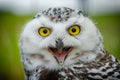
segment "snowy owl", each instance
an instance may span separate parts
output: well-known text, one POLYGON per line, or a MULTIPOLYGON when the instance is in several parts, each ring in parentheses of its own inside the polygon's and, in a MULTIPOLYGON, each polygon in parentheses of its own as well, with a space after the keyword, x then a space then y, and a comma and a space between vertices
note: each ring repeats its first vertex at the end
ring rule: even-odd
POLYGON ((65 7, 61 8, 58 7, 54 8, 50 8, 39 13, 29 22, 26 24, 24 29, 21 35, 20 46, 22 63, 23 63, 26 76, 26 80, 116 80, 120 79, 120 61, 116 59, 105 50, 102 43, 102 37, 98 29, 92 21, 80 11, 65 7))

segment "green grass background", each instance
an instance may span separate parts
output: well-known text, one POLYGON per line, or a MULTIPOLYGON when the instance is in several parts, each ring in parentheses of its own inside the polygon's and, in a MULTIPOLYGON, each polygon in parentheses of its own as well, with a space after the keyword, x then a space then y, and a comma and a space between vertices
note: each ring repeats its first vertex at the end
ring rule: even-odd
MULTIPOLYGON (((10 13, 0 12, 0 80, 23 80, 24 78, 24 74, 23 67, 20 61, 19 47, 18 46, 20 34, 25 23, 28 21, 32 19, 33 15, 27 16, 17 16, 10 13)), ((109 15, 95 16, 90 16, 90 17, 96 24, 100 30, 104 38, 104 43, 105 49, 106 49, 117 58, 120 59, 120 16, 119 14, 115 15, 117 14, 113 15, 109 15)))

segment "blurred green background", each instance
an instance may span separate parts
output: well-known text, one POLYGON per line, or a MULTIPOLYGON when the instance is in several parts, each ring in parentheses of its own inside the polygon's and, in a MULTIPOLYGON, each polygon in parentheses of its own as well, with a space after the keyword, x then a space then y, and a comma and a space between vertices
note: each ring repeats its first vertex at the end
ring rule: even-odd
MULTIPOLYGON (((23 67, 20 60, 19 45, 18 47, 19 43, 20 34, 23 28, 23 27, 27 21, 31 20, 34 15, 26 16, 17 16, 10 13, 4 12, 0 12, 0 80, 23 80, 24 78, 24 74, 23 67)), ((96 24, 100 30, 104 38, 104 43, 105 49, 106 49, 117 58, 120 59, 120 14, 111 14, 113 15, 108 15, 94 16, 90 16, 90 17, 96 24)))

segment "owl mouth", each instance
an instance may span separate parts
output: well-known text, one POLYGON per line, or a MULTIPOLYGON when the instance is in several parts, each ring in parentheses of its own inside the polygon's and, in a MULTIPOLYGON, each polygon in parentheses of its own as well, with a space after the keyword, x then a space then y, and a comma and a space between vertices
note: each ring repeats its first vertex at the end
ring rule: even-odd
POLYGON ((60 65, 63 65, 65 60, 66 60, 67 57, 70 52, 72 51, 73 47, 69 46, 71 47, 65 47, 58 49, 60 48, 50 47, 49 46, 48 50, 51 54, 52 52, 52 54, 60 65))

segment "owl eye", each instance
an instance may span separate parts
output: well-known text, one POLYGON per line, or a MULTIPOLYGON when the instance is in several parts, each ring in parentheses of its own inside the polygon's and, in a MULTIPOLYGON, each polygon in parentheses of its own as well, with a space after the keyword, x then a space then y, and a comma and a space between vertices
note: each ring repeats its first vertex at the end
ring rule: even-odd
POLYGON ((51 30, 50 29, 45 27, 41 27, 38 31, 39 35, 45 37, 50 35, 51 34, 51 30))
POLYGON ((81 31, 80 26, 76 25, 72 25, 74 26, 69 27, 68 31, 70 35, 74 35, 72 36, 77 35, 81 32, 79 31, 81 31))

